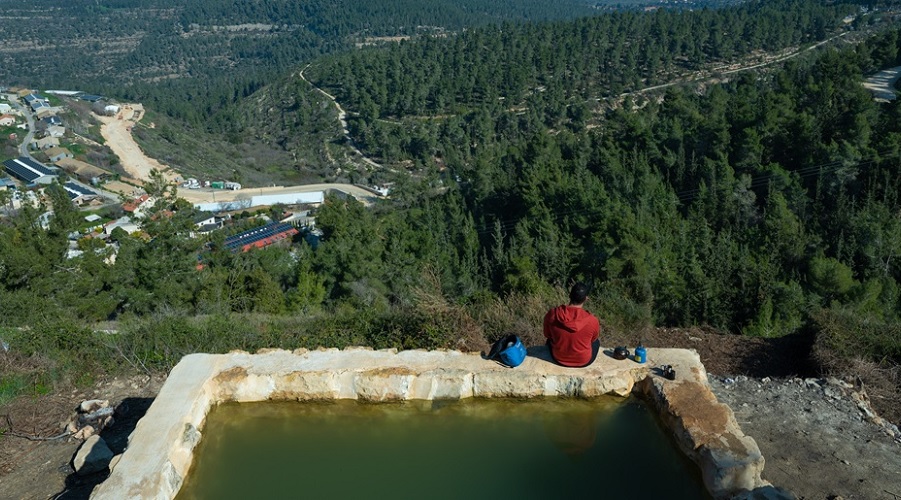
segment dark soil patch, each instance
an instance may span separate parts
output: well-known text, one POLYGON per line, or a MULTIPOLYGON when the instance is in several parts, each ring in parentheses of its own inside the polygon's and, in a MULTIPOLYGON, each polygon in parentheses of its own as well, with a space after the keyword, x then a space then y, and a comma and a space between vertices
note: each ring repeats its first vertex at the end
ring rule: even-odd
POLYGON ((798 334, 777 338, 754 338, 722 333, 712 329, 693 328, 689 329, 649 328, 639 332, 625 333, 610 331, 602 332, 602 345, 611 342, 633 349, 640 341, 650 350, 656 347, 663 348, 683 348, 696 350, 708 372, 717 375, 744 375, 752 377, 809 377, 817 373, 817 367, 811 360, 813 337, 809 335, 798 334))

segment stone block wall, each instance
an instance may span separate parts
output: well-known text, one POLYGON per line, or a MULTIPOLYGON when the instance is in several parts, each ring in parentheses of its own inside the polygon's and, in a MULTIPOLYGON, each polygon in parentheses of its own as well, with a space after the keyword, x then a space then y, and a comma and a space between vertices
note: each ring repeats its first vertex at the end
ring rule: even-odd
POLYGON ((553 364, 541 347, 531 349, 526 361, 514 370, 481 358, 480 354, 451 351, 376 351, 365 349, 299 351, 268 350, 253 354, 235 352, 224 355, 197 354, 186 356, 173 370, 150 409, 130 437, 128 449, 108 479, 97 488, 91 498, 117 500, 122 498, 173 499, 192 465, 194 447, 201 441, 205 417, 213 405, 229 401, 244 402, 284 400, 356 399, 370 401, 457 399, 476 397, 592 397, 609 394, 628 396, 635 388, 660 412, 662 423, 671 430, 683 452, 699 466, 708 489, 715 498, 731 498, 769 485, 760 476, 764 461, 754 440, 742 433, 730 409, 716 401, 707 384, 706 374, 696 352, 676 349, 653 349, 646 365, 602 355, 589 367, 576 369, 553 364), (675 365, 678 376, 672 382, 656 375, 656 365, 675 365))

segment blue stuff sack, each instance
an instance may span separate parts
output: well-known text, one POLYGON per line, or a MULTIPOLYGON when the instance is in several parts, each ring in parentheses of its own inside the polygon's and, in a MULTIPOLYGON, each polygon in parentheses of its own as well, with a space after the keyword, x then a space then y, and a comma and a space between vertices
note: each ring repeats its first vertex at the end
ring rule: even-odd
POLYGON ((510 334, 500 339, 494 343, 490 352, 487 358, 496 360, 509 367, 516 367, 523 363, 526 356, 526 349, 517 335, 510 334))

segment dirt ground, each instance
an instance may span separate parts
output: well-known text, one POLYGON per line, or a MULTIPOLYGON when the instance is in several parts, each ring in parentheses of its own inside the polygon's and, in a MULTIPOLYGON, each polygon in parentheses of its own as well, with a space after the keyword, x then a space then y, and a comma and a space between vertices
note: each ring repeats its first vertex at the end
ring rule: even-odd
POLYGON ((711 377, 711 386, 718 399, 732 408, 743 431, 755 439, 766 460, 763 477, 805 499, 893 499, 901 496, 901 440, 894 440, 880 427, 868 422, 850 396, 851 390, 823 379, 759 379, 740 377, 711 377))
POLYGON ((110 181, 104 184, 104 189, 108 191, 119 193, 129 197, 136 197, 143 193, 142 189, 136 187, 126 183, 118 181, 110 181))
POLYGON ((895 89, 896 83, 901 77, 901 66, 882 71, 868 78, 863 84, 865 88, 873 93, 876 100, 886 102, 894 100, 897 96, 895 89))
MULTIPOLYGON (((802 499, 901 499, 901 440, 889 436, 885 427, 872 423, 859 408, 851 394, 861 389, 859 380, 842 381, 818 377, 810 360, 811 340, 799 336, 779 339, 755 339, 701 330, 654 329, 628 335, 606 332, 605 344, 634 346, 641 338, 652 360, 654 347, 683 347, 697 350, 709 373, 712 389, 720 400, 732 407, 743 430, 757 441, 766 459, 764 478, 802 499)), ((120 404, 115 425, 101 434, 116 454, 124 450, 125 441, 161 386, 164 378, 137 378, 106 381, 87 391, 72 391, 35 398, 20 398, 0 409, 0 429, 8 428, 7 415, 16 434, 34 436, 55 436, 81 400, 97 398, 120 404)), ((82 478, 75 476, 70 463, 80 443, 64 441, 32 441, 7 434, 0 438, 0 499, 87 498, 92 488, 106 477, 105 472, 82 478)), ((895 414, 890 406, 882 414, 895 414)))
POLYGON ((123 104, 116 116, 96 116, 102 122, 101 133, 110 149, 118 156, 125 171, 137 179, 149 179, 151 170, 156 169, 163 173, 168 180, 175 180, 180 178, 174 170, 156 160, 146 156, 135 141, 130 130, 143 118, 144 110, 142 104, 123 104))
POLYGON ((0 500, 25 499, 87 499, 93 488, 107 477, 108 473, 102 472, 82 477, 73 473, 72 460, 82 441, 69 439, 41 440, 41 438, 59 436, 81 401, 92 399, 107 399, 116 406, 115 423, 100 433, 114 454, 122 453, 127 445, 127 439, 139 419, 144 415, 164 382, 164 376, 152 377, 141 376, 127 379, 116 379, 98 383, 92 389, 83 391, 69 391, 38 397, 21 397, 0 408, 0 500))

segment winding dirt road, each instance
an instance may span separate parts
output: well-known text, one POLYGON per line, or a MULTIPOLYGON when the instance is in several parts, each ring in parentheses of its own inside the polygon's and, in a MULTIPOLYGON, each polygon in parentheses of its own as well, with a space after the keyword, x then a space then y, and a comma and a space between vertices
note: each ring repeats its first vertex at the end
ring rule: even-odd
MULTIPOLYGON (((299 77, 317 91, 333 102, 338 112, 338 117, 342 128, 342 132, 346 139, 352 151, 365 163, 371 167, 379 169, 385 169, 385 167, 366 156, 362 152, 357 146, 350 134, 348 129, 348 125, 346 120, 347 114, 335 97, 317 86, 307 79, 303 73, 311 64, 307 64, 299 73, 299 77)), ((395 170, 387 169, 393 172, 395 170)))

